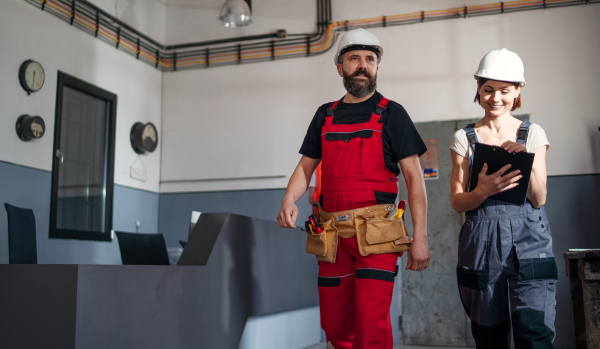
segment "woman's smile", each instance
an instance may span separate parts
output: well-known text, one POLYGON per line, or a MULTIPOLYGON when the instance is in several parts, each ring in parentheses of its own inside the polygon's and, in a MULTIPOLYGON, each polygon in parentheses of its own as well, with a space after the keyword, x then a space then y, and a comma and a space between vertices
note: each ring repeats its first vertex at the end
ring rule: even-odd
POLYGON ((488 80, 479 87, 480 103, 488 115, 497 117, 510 112, 514 102, 520 92, 520 88, 513 84, 501 81, 488 80))

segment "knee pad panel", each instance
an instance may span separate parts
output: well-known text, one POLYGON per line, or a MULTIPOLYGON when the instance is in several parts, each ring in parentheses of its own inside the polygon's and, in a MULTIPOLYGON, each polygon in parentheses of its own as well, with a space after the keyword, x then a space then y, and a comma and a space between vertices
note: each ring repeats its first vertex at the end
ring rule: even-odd
POLYGON ((553 344, 554 332, 545 324, 545 312, 531 309, 523 309, 514 312, 512 315, 512 320, 514 332, 514 338, 515 346, 518 347, 536 349, 549 348, 553 348, 553 344))
POLYGON ((476 348, 495 349, 509 349, 511 344, 510 337, 511 331, 510 320, 507 320, 497 325, 491 326, 483 326, 474 321, 471 321, 471 325, 472 333, 476 343, 476 348))

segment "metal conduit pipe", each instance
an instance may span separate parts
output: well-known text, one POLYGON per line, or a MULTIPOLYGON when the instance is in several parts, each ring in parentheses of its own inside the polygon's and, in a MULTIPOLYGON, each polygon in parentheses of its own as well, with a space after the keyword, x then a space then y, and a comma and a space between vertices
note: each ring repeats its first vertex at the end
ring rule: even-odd
MULTIPOLYGON (((178 60, 174 62, 175 52, 170 52, 162 45, 135 30, 86 1, 80 0, 25 0, 28 2, 38 6, 62 19, 87 32, 91 32, 96 37, 116 47, 116 42, 120 42, 118 48, 134 56, 138 59, 154 66, 158 69, 169 71, 192 65, 197 68, 199 66, 208 66, 208 60, 203 50, 185 51, 181 54, 177 50, 178 60), (191 63, 179 59, 179 57, 195 58, 191 63), (73 11, 73 4, 77 3, 77 11, 73 11)), ((316 33, 306 34, 295 34, 303 38, 294 39, 272 40, 253 43, 241 46, 245 52, 254 53, 258 50, 267 48, 269 52, 268 56, 271 60, 277 56, 282 56, 280 49, 293 48, 301 43, 305 49, 306 37, 310 38, 311 44, 322 40, 325 26, 319 25, 316 33), (274 40, 274 45, 269 44, 274 40)), ((211 49, 210 66, 228 65, 231 57, 225 57, 228 53, 237 52, 237 45, 211 49)), ((219 44, 230 42, 249 40, 255 40, 257 36, 252 37, 245 37, 190 44, 183 44, 187 47, 202 46, 207 44, 219 44)), ((246 62, 260 60, 260 56, 252 55, 240 61, 236 54, 236 62, 246 62)), ((262 36, 272 38, 281 36, 281 32, 262 36)), ((317 0, 317 10, 324 7, 319 4, 330 0, 317 0)), ((322 14, 319 10, 316 17, 321 18, 322 14)))
POLYGON ((167 46, 160 44, 85 0, 24 0, 47 12, 51 13, 78 28, 150 65, 165 72, 214 67, 317 55, 328 51, 334 44, 340 32, 356 28, 364 28, 387 27, 451 19, 466 18, 491 15, 501 15, 507 13, 581 5, 599 4, 600 0, 522 0, 436 10, 343 21, 331 23, 331 0, 317 0, 317 29, 315 33, 303 34, 288 34, 286 39, 277 39, 277 33, 233 38, 167 46), (253 42, 241 44, 246 41, 253 42))

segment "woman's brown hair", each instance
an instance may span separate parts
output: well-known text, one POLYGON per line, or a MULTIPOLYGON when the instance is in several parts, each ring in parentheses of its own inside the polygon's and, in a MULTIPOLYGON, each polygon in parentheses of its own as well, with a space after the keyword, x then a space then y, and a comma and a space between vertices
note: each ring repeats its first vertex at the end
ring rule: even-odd
MULTIPOLYGON (((478 81, 478 85, 475 98, 474 101, 481 105, 479 92, 478 92, 482 85, 490 79, 485 79, 481 78, 476 81, 478 81)), ((511 111, 513 111, 521 107, 521 94, 519 93, 518 97, 514 99, 513 105, 511 109, 511 111)), ((512 84, 518 87, 520 83, 506 82, 512 84)))

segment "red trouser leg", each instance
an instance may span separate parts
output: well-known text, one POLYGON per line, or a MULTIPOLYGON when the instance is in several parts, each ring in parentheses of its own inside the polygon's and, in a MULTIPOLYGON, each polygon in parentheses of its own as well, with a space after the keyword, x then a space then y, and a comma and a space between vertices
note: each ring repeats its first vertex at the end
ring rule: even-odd
POLYGON ((319 273, 319 287, 321 314, 321 323, 328 339, 336 349, 391 349, 393 345, 393 339, 389 312, 393 293, 394 277, 398 254, 394 253, 362 257, 359 253, 356 238, 340 239, 336 263, 321 262, 319 273))
POLYGON ((349 239, 351 254, 356 255, 355 268, 356 326, 352 349, 391 349, 393 345, 393 336, 390 318, 390 308, 392 299, 396 265, 398 257, 398 253, 389 253, 362 257, 359 253, 356 239, 349 239))
POLYGON ((325 332, 327 341, 331 343, 336 349, 351 349, 356 321, 355 308, 355 279, 354 270, 355 258, 350 253, 347 246, 347 241, 352 239, 339 239, 337 255, 335 263, 319 262, 319 291, 321 322, 321 326, 325 332))

